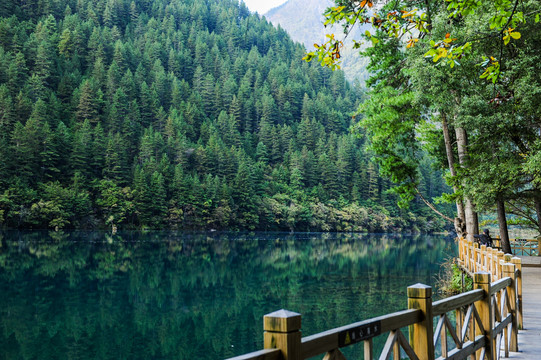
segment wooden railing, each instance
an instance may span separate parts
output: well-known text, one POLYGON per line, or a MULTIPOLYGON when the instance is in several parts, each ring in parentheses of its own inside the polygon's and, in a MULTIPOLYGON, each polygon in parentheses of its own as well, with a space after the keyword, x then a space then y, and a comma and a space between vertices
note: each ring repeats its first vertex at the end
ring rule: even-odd
MULTIPOLYGON (((541 251, 540 253, 541 245, 541 236, 536 239, 521 239, 523 238, 510 239, 510 244, 511 250, 513 255, 520 256, 541 256, 541 251)), ((501 250, 501 240, 498 236, 493 239, 493 247, 501 250)))
POLYGON ((515 292, 518 312, 517 313, 518 328, 523 329, 522 302, 522 263, 520 257, 514 257, 509 254, 504 254, 503 251, 495 249, 469 241, 461 237, 458 241, 458 251, 459 249, 458 263, 461 268, 471 276, 476 272, 483 271, 490 273, 493 280, 497 280, 501 279, 505 276, 504 265, 510 263, 514 265, 516 273, 515 284, 515 292))
POLYGON ((421 284, 417 284, 407 288, 409 309, 358 322, 305 337, 301 337, 301 315, 287 310, 281 310, 264 316, 264 350, 235 357, 229 360, 249 360, 253 359, 268 360, 280 359, 287 360, 300 360, 324 354, 324 360, 345 360, 340 348, 360 343, 364 344, 364 360, 374 359, 373 339, 378 336, 387 336, 384 347, 378 359, 401 359, 405 356, 411 359, 432 360, 438 355, 438 359, 465 359, 469 357, 480 359, 498 360, 502 351, 507 355, 509 351, 518 351, 519 300, 521 292, 517 287, 521 286, 520 273, 521 267, 520 260, 508 258, 514 262, 500 262, 498 257, 481 256, 474 246, 461 248, 460 253, 469 255, 459 260, 470 264, 475 270, 473 274, 474 290, 432 303, 432 287, 421 284), (496 281, 490 282, 497 276, 496 281))

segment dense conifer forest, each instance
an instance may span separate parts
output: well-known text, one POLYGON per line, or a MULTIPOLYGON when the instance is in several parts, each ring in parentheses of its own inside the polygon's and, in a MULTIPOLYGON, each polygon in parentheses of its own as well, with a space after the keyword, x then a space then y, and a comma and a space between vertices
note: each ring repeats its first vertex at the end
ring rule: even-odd
MULTIPOLYGON (((262 18, 249 12, 245 5, 231 0, 38 0, 19 2, 0 0, 0 224, 4 227, 31 228, 142 228, 379 231, 434 231, 442 228, 442 222, 415 200, 408 211, 397 208, 395 195, 387 192, 389 182, 380 178, 361 137, 350 134, 351 115, 361 100, 361 91, 347 84, 342 73, 302 61, 305 49, 262 18)), ((427 198, 439 195, 446 189, 439 173, 430 170, 428 159, 423 169, 421 188, 427 198)))

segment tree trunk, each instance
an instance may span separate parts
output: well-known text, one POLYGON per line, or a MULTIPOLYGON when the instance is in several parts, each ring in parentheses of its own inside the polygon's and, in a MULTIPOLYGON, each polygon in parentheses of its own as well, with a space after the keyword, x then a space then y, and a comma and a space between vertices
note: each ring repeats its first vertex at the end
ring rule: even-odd
POLYGON ((538 229, 540 236, 541 234, 541 200, 536 196, 534 199, 535 209, 536 209, 537 221, 538 229))
MULTIPOLYGON (((446 114, 442 112, 441 116, 442 118, 442 126, 444 138, 445 146, 449 169, 452 177, 456 177, 456 172, 452 144, 447 121, 446 114)), ((454 220, 454 225, 456 233, 459 237, 463 237, 466 235, 465 222, 465 214, 464 205, 461 199, 456 199, 457 216, 454 220)), ((456 193, 459 189, 455 186, 453 186, 453 191, 456 193)))
POLYGON ((507 226, 506 218, 505 205, 503 200, 499 199, 497 201, 497 212, 498 220, 500 235, 502 251, 507 254, 512 254, 510 244, 507 226))
MULTIPOLYGON (((470 198, 466 196, 464 200, 465 204, 465 215, 467 236, 468 240, 474 241, 473 236, 479 234, 479 229, 478 225, 477 216, 472 202, 470 198)), ((467 137, 465 129, 457 127, 455 129, 457 144, 459 162, 462 166, 466 166, 467 158, 467 137)))

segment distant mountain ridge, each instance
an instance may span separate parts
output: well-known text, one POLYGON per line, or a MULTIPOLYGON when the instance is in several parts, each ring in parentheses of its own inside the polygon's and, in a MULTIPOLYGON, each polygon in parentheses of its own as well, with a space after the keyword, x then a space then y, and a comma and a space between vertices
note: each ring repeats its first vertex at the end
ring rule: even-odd
MULTIPOLYGON (((279 25, 288 32, 293 40, 303 43, 308 51, 312 51, 314 43, 321 43, 324 39, 326 34, 333 33, 340 37, 344 36, 341 29, 337 27, 327 28, 323 25, 323 14, 326 9, 334 4, 332 0, 289 0, 283 4, 268 11, 264 16, 275 26, 279 25)), ((351 82, 358 78, 362 83, 369 76, 366 70, 367 60, 358 55, 358 51, 352 49, 351 43, 345 42, 345 47, 343 51, 343 61, 341 65, 347 79, 351 82)), ((353 33, 348 36, 359 40, 361 32, 365 30, 365 27, 357 25, 353 33)))
POLYGON ((326 30, 323 24, 323 13, 325 9, 332 5, 332 0, 289 0, 281 5, 268 11, 264 16, 275 25, 280 24, 290 35, 296 41, 303 43, 307 49, 313 46, 314 42, 319 41, 325 36, 326 30))

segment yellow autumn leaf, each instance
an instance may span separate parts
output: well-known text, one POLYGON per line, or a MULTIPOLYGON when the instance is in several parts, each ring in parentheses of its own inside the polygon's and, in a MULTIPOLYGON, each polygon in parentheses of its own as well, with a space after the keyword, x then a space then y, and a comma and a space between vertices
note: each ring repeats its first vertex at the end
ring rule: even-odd
POLYGON ((518 32, 510 32, 509 35, 514 39, 519 39, 521 38, 521 34, 518 32))

